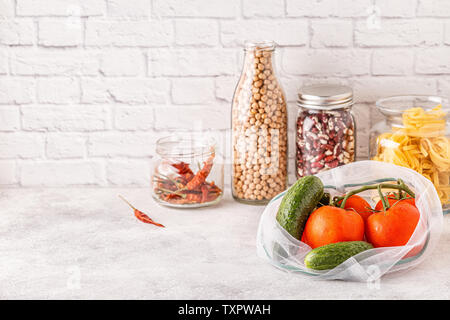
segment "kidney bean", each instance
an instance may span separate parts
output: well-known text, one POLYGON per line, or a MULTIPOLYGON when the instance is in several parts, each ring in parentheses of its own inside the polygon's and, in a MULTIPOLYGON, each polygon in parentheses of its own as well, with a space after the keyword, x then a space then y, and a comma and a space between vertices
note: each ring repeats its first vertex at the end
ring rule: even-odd
POLYGON ((354 161, 355 157, 355 128, 353 119, 348 109, 328 111, 319 111, 303 109, 299 112, 297 120, 297 150, 296 154, 297 178, 307 175, 315 174, 321 171, 337 167, 354 161))

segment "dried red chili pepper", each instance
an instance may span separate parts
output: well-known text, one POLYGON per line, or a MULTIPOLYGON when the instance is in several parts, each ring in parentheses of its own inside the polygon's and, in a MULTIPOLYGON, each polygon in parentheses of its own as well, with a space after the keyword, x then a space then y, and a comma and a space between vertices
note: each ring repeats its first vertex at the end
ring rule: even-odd
POLYGON ((209 188, 207 184, 203 184, 201 187, 202 196, 201 199, 201 203, 207 202, 209 193, 209 188))
POLYGON ((141 221, 145 223, 152 224, 159 227, 165 227, 165 226, 152 220, 150 217, 141 211, 137 209, 133 206, 123 197, 119 195, 119 199, 120 198, 134 210, 134 213, 136 217, 137 218, 141 221))
POLYGON ((212 168, 213 164, 213 160, 215 156, 215 153, 211 153, 211 154, 208 158, 204 163, 203 168, 199 170, 191 180, 186 184, 186 188, 189 190, 193 190, 199 187, 204 183, 212 168))
POLYGON ((184 178, 186 182, 188 182, 194 177, 194 173, 192 171, 189 167, 189 164, 185 162, 179 162, 171 165, 178 170, 178 174, 183 178, 184 178))

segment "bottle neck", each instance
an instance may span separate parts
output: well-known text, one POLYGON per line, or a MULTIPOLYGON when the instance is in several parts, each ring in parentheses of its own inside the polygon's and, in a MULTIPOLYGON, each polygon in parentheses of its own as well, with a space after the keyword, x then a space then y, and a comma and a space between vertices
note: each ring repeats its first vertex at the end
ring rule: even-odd
POLYGON ((268 49, 252 48, 251 50, 247 49, 245 50, 245 54, 243 67, 242 71, 241 78, 247 79, 251 78, 258 88, 258 85, 263 86, 268 80, 271 81, 275 80, 276 76, 276 70, 273 61, 274 49, 268 49))
POLYGON ((269 69, 269 70, 273 69, 273 58, 275 50, 275 43, 272 41, 263 41, 259 42, 246 42, 245 47, 245 56, 244 61, 246 66, 252 68, 256 70, 263 71, 269 69))
POLYGON ((245 62, 252 63, 256 63, 255 67, 273 67, 273 61, 272 61, 274 54, 275 50, 273 49, 270 50, 266 49, 254 49, 250 50, 245 50, 245 62))

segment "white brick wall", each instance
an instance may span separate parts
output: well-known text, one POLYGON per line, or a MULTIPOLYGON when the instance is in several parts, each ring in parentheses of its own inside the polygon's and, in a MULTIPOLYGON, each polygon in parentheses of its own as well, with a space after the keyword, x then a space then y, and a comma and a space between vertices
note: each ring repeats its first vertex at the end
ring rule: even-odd
POLYGON ((80 25, 71 24, 67 22, 67 19, 41 19, 38 23, 38 43, 40 46, 47 47, 55 46, 56 47, 63 47, 78 46, 83 43, 83 31, 80 25))
POLYGON ((230 147, 226 132, 230 127, 230 104, 242 64, 242 46, 245 40, 274 39, 279 45, 276 58, 277 71, 289 102, 291 170, 294 162, 294 124, 296 113, 295 101, 298 88, 303 85, 320 82, 335 82, 349 85, 354 88, 357 103, 353 109, 358 122, 358 157, 363 160, 367 155, 367 139, 370 125, 381 118, 374 106, 374 101, 383 96, 412 93, 450 95, 450 0, 185 0, 0 0, 0 186, 9 187, 89 185, 96 186, 145 186, 149 184, 149 168, 157 139, 171 130, 199 128, 218 130, 224 148, 230 147))

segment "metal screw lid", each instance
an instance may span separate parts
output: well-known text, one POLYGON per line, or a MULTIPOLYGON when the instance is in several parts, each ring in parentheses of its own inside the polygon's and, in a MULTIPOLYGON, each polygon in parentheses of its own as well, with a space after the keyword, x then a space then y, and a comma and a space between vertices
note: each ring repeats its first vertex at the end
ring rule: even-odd
POLYGON ((316 85, 312 85, 303 87, 299 90, 297 104, 298 106, 310 109, 327 110, 346 108, 353 105, 353 92, 351 88, 347 86, 328 84, 320 84, 316 85))

